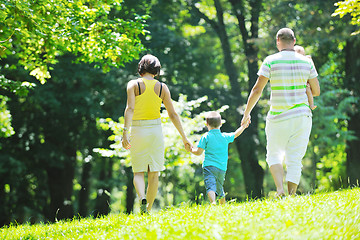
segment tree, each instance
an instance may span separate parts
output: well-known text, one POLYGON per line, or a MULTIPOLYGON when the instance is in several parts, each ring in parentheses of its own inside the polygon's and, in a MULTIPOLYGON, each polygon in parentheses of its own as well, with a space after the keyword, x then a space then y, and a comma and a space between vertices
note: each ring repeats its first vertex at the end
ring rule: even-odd
POLYGON ((313 171, 308 172, 309 176, 305 182, 309 182, 316 191, 331 190, 347 187, 348 185, 346 173, 346 154, 345 150, 346 142, 354 140, 354 136, 348 129, 348 121, 355 110, 354 105, 358 100, 350 91, 342 88, 342 78, 346 75, 342 71, 335 56, 319 69, 319 79, 321 79, 321 88, 322 94, 316 98, 316 103, 318 107, 316 111, 313 115, 313 127, 307 156, 311 159, 313 171))
MULTIPOLYGON (((345 52, 345 68, 346 76, 344 82, 349 89, 355 96, 360 97, 360 85, 358 81, 355 80, 360 73, 360 65, 357 54, 360 50, 359 40, 356 35, 360 33, 360 30, 358 30, 350 34, 353 36, 346 41, 345 52)), ((346 153, 347 151, 347 171, 348 179, 350 184, 358 186, 359 184, 360 176, 359 171, 360 173, 360 151, 358 147, 360 144, 360 125, 357 120, 360 116, 360 111, 357 110, 351 117, 348 124, 348 129, 353 132, 356 137, 356 139, 347 142, 346 153)), ((332 15, 333 16, 340 16, 342 19, 345 15, 350 14, 351 18, 351 24, 356 26, 360 26, 360 0, 349 0, 347 1, 339 1, 334 5, 338 7, 332 15)))
MULTIPOLYGON (((0 137, 7 137, 11 136, 14 132, 13 128, 11 126, 11 117, 10 113, 7 109, 6 104, 7 98, 3 96, 0 96, 0 124, 1 126, 0 137)), ((0 147, 1 149, 1 145, 0 147)))
MULTIPOLYGON (((123 4, 121 0, 82 1, 22 0, 13 1, 7 0, 1 4, 0 27, 0 56, 2 60, 14 55, 18 62, 10 66, 5 64, 1 68, 14 68, 22 66, 33 76, 43 83, 50 78, 50 71, 58 61, 58 56, 69 52, 77 56, 74 62, 96 63, 95 66, 100 67, 105 71, 109 71, 111 66, 119 67, 137 57, 144 48, 138 36, 145 34, 144 25, 145 16, 137 16, 131 19, 124 19, 118 18, 112 13, 121 10, 123 4)), ((20 95, 26 94, 28 89, 35 85, 23 79, 0 75, 0 88, 20 95)), ((11 115, 7 115, 9 120, 11 115)))
MULTIPOLYGON (((349 183, 353 186, 358 186, 360 179, 360 148, 359 150, 360 142, 360 124, 358 120, 360 116, 360 112, 358 108, 356 103, 352 104, 356 110, 351 116, 350 120, 348 122, 348 130, 354 134, 356 138, 347 142, 346 152, 347 154, 347 172, 349 183)), ((346 42, 345 52, 346 56, 345 69, 346 76, 344 81, 346 85, 345 86, 352 92, 354 97, 360 98, 360 83, 356 80, 360 73, 360 63, 358 59, 358 54, 357 54, 360 50, 360 43, 356 37, 353 37, 346 42)))
POLYGON ((15 53, 19 60, 19 63, 29 70, 31 74, 44 83, 45 79, 50 78, 49 67, 57 62, 57 56, 67 52, 70 52, 77 56, 76 61, 93 62, 101 64, 104 70, 108 71, 110 66, 120 66, 136 57, 143 48, 138 36, 144 33, 143 16, 138 16, 133 20, 126 20, 110 16, 112 11, 121 9, 122 0, 100 1, 57 1, 43 0, 33 1, 23 0, 21 1, 5 1, 2 5, 1 23, 2 37, 7 39, 2 42, 2 59, 15 53))
MULTIPOLYGON (((350 14, 351 18, 352 18, 350 23, 353 25, 355 25, 360 26, 360 20, 359 22, 360 16, 360 0, 349 0, 345 1, 340 1, 334 4, 338 7, 332 15, 333 16, 340 16, 340 18, 343 18, 345 15, 350 14)), ((354 32, 353 31, 352 35, 355 35, 360 33, 360 30, 358 30, 354 32)))
MULTIPOLYGON (((356 58, 358 35, 350 36, 355 27, 350 24, 350 16, 345 16, 341 19, 331 16, 336 10, 333 0, 302 2, 269 0, 265 2, 265 12, 273 17, 264 16, 263 27, 263 38, 265 42, 268 35, 274 36, 277 30, 273 26, 287 26, 294 29, 298 44, 305 47, 306 53, 311 55, 319 74, 319 79, 322 90, 321 97, 314 99, 325 105, 313 112, 313 128, 307 155, 305 157, 305 163, 310 162, 311 169, 305 165, 304 172, 305 176, 317 187, 323 189, 327 183, 322 186, 324 176, 332 175, 332 179, 326 179, 334 183, 333 189, 343 186, 347 186, 347 177, 343 175, 335 176, 334 171, 343 173, 354 171, 346 174, 350 177, 351 184, 357 184, 356 180, 359 176, 357 147, 359 143, 354 138, 359 136, 356 111, 356 104, 359 96, 357 84, 354 78, 358 69, 356 58), (345 156, 341 151, 344 147, 344 140, 347 144, 345 156), (346 156, 347 160, 342 162, 337 160, 346 156), (336 162, 340 163, 332 169, 336 162), (341 180, 343 184, 336 184, 341 180), (323 122, 327 122, 326 127, 323 122), (314 179, 315 175, 319 179, 314 179)), ((266 45, 265 49, 270 48, 266 45)))
MULTIPOLYGON (((238 76, 239 75, 234 63, 232 50, 230 46, 229 38, 224 20, 224 16, 225 12, 223 7, 227 3, 223 3, 219 0, 214 0, 214 6, 216 13, 216 19, 212 19, 201 11, 201 6, 206 4, 201 1, 197 3, 188 0, 188 3, 197 16, 205 20, 217 34, 220 40, 223 52, 224 60, 224 66, 229 77, 231 88, 230 93, 231 111, 228 111, 232 117, 231 123, 236 123, 240 122, 240 117, 237 111, 237 107, 243 105, 245 101, 239 93, 241 91, 238 76)), ((244 47, 244 53, 246 57, 248 81, 247 89, 249 93, 257 78, 258 62, 258 50, 256 45, 256 41, 258 34, 259 15, 261 11, 262 1, 234 1, 230 0, 231 7, 231 11, 237 20, 237 24, 242 38, 242 44, 244 47), (250 18, 249 28, 245 22, 245 18, 250 18)), ((252 116, 252 125, 248 128, 243 137, 236 142, 237 149, 241 159, 241 163, 246 187, 246 191, 249 197, 254 198, 262 197, 263 193, 263 183, 264 171, 258 162, 256 151, 256 142, 258 127, 258 110, 255 106, 252 116)))
MULTIPOLYGON (((85 64, 72 64, 73 56, 66 55, 60 57, 56 68, 52 72, 52 80, 43 85, 37 87, 29 93, 25 101, 12 94, 9 109, 13 114, 13 126, 16 134, 6 139, 1 139, 1 144, 5 147, 0 152, 2 168, 0 185, 3 193, 3 186, 9 186, 11 191, 4 193, 5 199, 10 199, 0 207, 0 212, 19 211, 11 216, 21 222, 25 219, 19 218, 19 214, 25 212, 25 209, 30 209, 31 214, 37 214, 50 221, 57 219, 72 218, 77 211, 77 205, 83 216, 89 214, 89 195, 85 191, 80 200, 74 191, 74 182, 81 182, 80 190, 97 188, 106 190, 104 185, 95 181, 107 179, 109 170, 113 171, 112 167, 106 167, 91 149, 101 146, 107 146, 106 135, 96 127, 96 118, 107 116, 112 117, 121 102, 121 94, 114 90, 118 87, 121 80, 85 64), (92 165, 104 170, 104 178, 100 179, 102 173, 91 169, 92 165), (90 183, 86 183, 86 176, 92 176, 91 181, 94 186, 89 188, 90 183), (77 172, 82 172, 82 178, 77 178, 77 172), (13 166, 17 166, 13 172, 8 170, 13 166), (33 201, 23 201, 29 199, 33 201)), ((108 180, 106 187, 110 185, 108 180)), ((6 215, 7 219, 12 218, 6 215)))

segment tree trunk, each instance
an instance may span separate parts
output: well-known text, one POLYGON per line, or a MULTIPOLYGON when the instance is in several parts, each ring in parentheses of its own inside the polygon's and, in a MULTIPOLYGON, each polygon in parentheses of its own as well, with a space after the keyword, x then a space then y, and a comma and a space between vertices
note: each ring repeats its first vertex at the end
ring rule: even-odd
POLYGON ((357 138, 356 140, 349 141, 348 140, 346 149, 347 155, 347 172, 349 184, 351 186, 360 186, 360 147, 359 149, 360 143, 360 124, 359 120, 360 118, 360 114, 358 111, 357 113, 351 116, 351 120, 348 121, 348 130, 350 131, 354 131, 354 133, 357 138))
POLYGON ((72 200, 73 189, 74 169, 74 165, 76 158, 75 150, 73 156, 67 156, 70 158, 65 161, 63 165, 58 167, 47 167, 46 171, 47 171, 48 182, 50 197, 50 210, 48 218, 52 221, 63 219, 69 219, 74 216, 74 212, 72 200))
MULTIPOLYGON (((239 143, 237 146, 240 154, 243 154, 242 161, 241 160, 244 177, 246 184, 246 190, 248 195, 252 198, 261 198, 263 195, 263 186, 264 172, 263 168, 259 165, 257 155, 256 149, 259 145, 254 141, 258 136, 258 107, 255 106, 252 111, 251 116, 251 126, 245 131, 246 133, 242 138, 243 142, 242 146, 243 150, 241 150, 239 143), (248 145, 244 152, 244 146, 248 145)), ((257 51, 256 47, 251 43, 247 43, 247 53, 248 73, 249 79, 248 92, 250 92, 255 83, 257 79, 258 64, 257 51)))
POLYGON ((244 177, 246 192, 249 198, 253 199, 256 198, 261 198, 263 195, 263 187, 264 171, 262 167, 258 163, 256 147, 257 148, 253 138, 253 132, 257 130, 253 127, 249 127, 242 135, 239 139, 236 140, 236 146, 240 156, 242 170, 244 177))
MULTIPOLYGON (((263 195, 263 186, 264 172, 263 168, 259 165, 256 148, 258 147, 255 140, 258 136, 258 108, 256 105, 251 112, 251 124, 247 130, 242 135, 236 143, 237 148, 241 159, 242 171, 243 171, 247 195, 251 198, 261 198, 263 195)), ((241 34, 244 46, 248 69, 248 90, 249 94, 257 79, 258 63, 257 53, 258 55, 258 50, 255 45, 255 41, 258 37, 258 26, 259 16, 261 9, 261 1, 250 1, 249 3, 251 7, 251 20, 250 18, 251 25, 250 32, 247 28, 245 22, 245 9, 243 1, 229 0, 232 5, 234 15, 237 17, 239 30, 241 34)))
POLYGON ((103 161, 102 162, 101 170, 99 178, 99 182, 102 183, 99 187, 98 185, 97 193, 96 204, 94 212, 94 216, 98 217, 101 216, 109 214, 111 210, 110 207, 110 193, 112 188, 111 184, 107 180, 112 178, 112 161, 111 159, 107 159, 103 161))
POLYGON ((81 189, 79 193, 79 214, 81 217, 85 217, 88 215, 89 193, 90 195, 90 175, 92 167, 92 165, 91 161, 86 161, 88 162, 84 162, 82 168, 81 183, 81 189))
POLYGON ((0 212, 0 227, 1 227, 10 223, 10 213, 9 209, 5 208, 8 206, 6 193, 5 190, 5 182, 4 184, 1 180, 0 187, 0 197, 1 201, 0 212))
POLYGON ((134 189, 133 179, 133 175, 132 168, 130 167, 125 167, 126 176, 127 180, 126 189, 126 213, 130 214, 133 210, 135 197, 136 197, 134 189))
MULTIPOLYGON (((255 139, 257 136, 257 125, 258 121, 257 114, 257 108, 255 107, 252 113, 252 122, 251 127, 245 131, 246 133, 236 143, 239 154, 242 161, 242 169, 244 176, 247 194, 250 198, 257 198, 262 197, 263 181, 264 172, 258 162, 256 151, 256 146, 255 139)), ((229 40, 223 18, 223 11, 221 3, 219 0, 214 0, 214 4, 217 12, 217 22, 209 18, 193 5, 192 8, 196 13, 198 15, 211 25, 219 37, 224 55, 224 64, 227 74, 228 74, 231 87, 231 105, 228 113, 234 117, 235 115, 236 122, 240 122, 240 117, 236 110, 238 106, 244 103, 244 101, 241 97, 241 92, 239 83, 237 70, 233 62, 229 40)), ((230 0, 234 13, 238 19, 239 27, 242 37, 248 64, 249 88, 251 89, 257 78, 257 50, 253 42, 250 42, 254 39, 249 39, 249 33, 246 28, 244 15, 245 11, 244 5, 242 1, 230 0)), ((250 4, 252 8, 251 11, 251 27, 250 32, 252 38, 257 38, 258 34, 258 21, 261 5, 261 1, 252 1, 250 4)))
POLYGON ((231 49, 229 40, 224 22, 223 15, 223 10, 221 4, 219 0, 214 0, 215 6, 217 13, 217 22, 209 18, 198 9, 195 5, 191 5, 192 9, 195 13, 197 15, 205 20, 209 24, 219 37, 224 57, 224 65, 226 72, 229 77, 229 81, 231 86, 231 93, 233 99, 234 97, 236 101, 232 103, 237 107, 241 99, 241 95, 239 93, 240 87, 238 81, 238 75, 236 67, 235 67, 231 53, 231 49))
MULTIPOLYGON (((359 186, 360 182, 360 122, 360 112, 356 105, 354 107, 356 112, 351 116, 351 118, 348 122, 348 130, 353 132, 356 138, 355 140, 349 141, 348 140, 346 148, 347 156, 347 171, 348 179, 350 186, 359 186)), ((346 71, 345 86, 352 91, 356 97, 360 97, 360 84, 359 80, 360 72, 360 60, 358 54, 360 51, 360 44, 357 37, 353 37, 347 40, 345 52, 346 54, 345 73, 346 71)))

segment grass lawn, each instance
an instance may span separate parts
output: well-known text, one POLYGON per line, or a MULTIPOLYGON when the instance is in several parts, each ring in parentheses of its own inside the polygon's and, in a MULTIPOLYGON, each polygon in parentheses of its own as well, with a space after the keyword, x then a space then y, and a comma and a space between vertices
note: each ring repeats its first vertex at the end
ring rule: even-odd
POLYGON ((229 203, 221 206, 199 205, 185 205, 171 208, 149 215, 139 215, 113 214, 102 218, 94 219, 88 218, 79 220, 63 221, 53 224, 22 225, 0 228, 0 239, 302 239, 360 239, 360 188, 306 196, 289 197, 279 200, 273 200, 269 199, 242 203, 229 203))

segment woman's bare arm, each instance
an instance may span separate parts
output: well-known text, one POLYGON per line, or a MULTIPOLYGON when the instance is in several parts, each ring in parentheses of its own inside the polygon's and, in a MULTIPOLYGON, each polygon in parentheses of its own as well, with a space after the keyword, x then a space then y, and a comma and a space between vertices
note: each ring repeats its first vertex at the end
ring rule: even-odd
POLYGON ((192 145, 187 138, 184 132, 180 119, 179 115, 176 112, 173 105, 170 92, 166 84, 163 84, 164 96, 163 102, 168 113, 170 119, 178 131, 182 138, 185 148, 185 149, 189 151, 192 145))
POLYGON ((124 114, 124 124, 123 135, 122 144, 125 149, 129 149, 131 147, 130 142, 129 136, 128 132, 131 125, 132 120, 134 112, 135 102, 135 83, 133 80, 129 82, 127 86, 127 105, 124 114))

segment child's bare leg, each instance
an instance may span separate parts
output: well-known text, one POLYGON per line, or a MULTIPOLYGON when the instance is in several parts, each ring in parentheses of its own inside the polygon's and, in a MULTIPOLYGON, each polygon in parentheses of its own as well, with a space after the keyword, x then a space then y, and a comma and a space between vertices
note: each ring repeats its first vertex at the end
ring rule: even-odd
POLYGON ((310 86, 307 86, 306 88, 306 92, 308 99, 310 108, 313 110, 318 106, 316 106, 314 105, 314 101, 312 92, 310 86))
POLYGON ((225 202, 225 197, 219 199, 219 204, 225 204, 226 200, 225 202))
POLYGON ((208 192, 207 194, 209 199, 212 205, 213 203, 215 206, 216 202, 216 195, 214 191, 208 191, 208 192))

